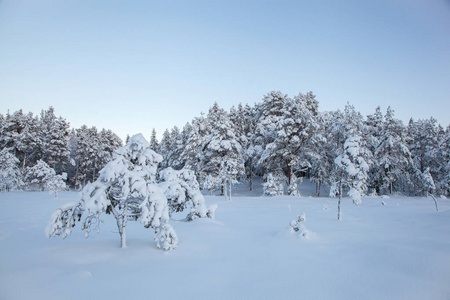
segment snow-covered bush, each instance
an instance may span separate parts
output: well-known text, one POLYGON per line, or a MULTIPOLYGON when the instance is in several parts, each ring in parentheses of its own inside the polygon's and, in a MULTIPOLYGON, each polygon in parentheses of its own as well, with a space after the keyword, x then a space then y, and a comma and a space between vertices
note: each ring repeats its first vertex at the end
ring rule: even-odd
POLYGON ((47 163, 42 160, 38 160, 36 165, 28 168, 27 172, 26 179, 28 186, 37 186, 41 191, 47 190, 51 193, 54 192, 56 197, 58 191, 62 191, 67 189, 65 180, 67 179, 67 174, 63 173, 59 175, 57 175, 54 169, 50 167, 47 163))
POLYGON ((17 190, 23 185, 22 174, 18 166, 19 160, 12 154, 10 152, 8 148, 4 148, 0 153, 0 190, 3 191, 17 190))
POLYGON ((302 215, 297 216, 297 218, 291 221, 290 226, 291 228, 291 232, 299 233, 299 236, 303 238, 308 239, 311 237, 312 232, 306 228, 304 224, 306 220, 306 216, 305 213, 300 214, 302 215))
POLYGON ((288 195, 293 196, 300 196, 300 192, 298 190, 297 186, 298 184, 303 182, 303 178, 297 178, 294 173, 293 175, 292 173, 291 177, 291 181, 288 187, 288 195))
POLYGON ((191 210, 186 219, 190 221, 195 219, 208 217, 213 218, 214 214, 214 208, 207 209, 204 198, 200 191, 198 182, 197 182, 196 177, 193 171, 188 169, 175 170, 169 167, 160 172, 160 180, 159 187, 163 190, 168 202, 169 208, 169 214, 176 212, 180 212, 190 206, 191 210))
POLYGON ((264 195, 270 196, 274 196, 283 195, 284 191, 284 188, 282 184, 278 182, 272 174, 273 173, 268 173, 266 176, 266 180, 263 184, 264 191, 264 195))
POLYGON ((213 191, 219 188, 220 186, 220 178, 212 176, 213 175, 208 174, 203 180, 201 184, 203 190, 207 190, 211 193, 209 194, 212 195, 213 191))
POLYGON ((115 151, 113 159, 101 171, 98 179, 94 182, 85 186, 79 202, 62 207, 53 214, 46 229, 46 234, 49 238, 60 234, 63 238, 70 234, 76 222, 84 218, 82 228, 88 237, 90 230, 98 230, 102 213, 111 214, 115 217, 120 235, 122 248, 126 248, 126 235, 127 221, 139 221, 147 228, 151 227, 155 230, 157 245, 165 250, 169 250, 177 247, 178 239, 174 230, 168 223, 169 219, 169 207, 163 191, 156 182, 156 173, 157 165, 163 158, 152 150, 142 134, 137 134, 129 139, 127 145, 115 151))

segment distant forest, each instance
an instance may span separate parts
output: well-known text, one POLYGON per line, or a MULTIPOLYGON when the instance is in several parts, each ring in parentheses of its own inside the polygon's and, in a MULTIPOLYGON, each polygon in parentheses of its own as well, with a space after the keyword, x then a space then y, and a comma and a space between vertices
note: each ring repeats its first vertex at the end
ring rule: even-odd
MULTIPOLYGON (((170 167, 176 170, 187 168, 193 170, 202 188, 212 191, 221 188, 227 183, 248 182, 251 190, 253 176, 264 177, 267 194, 295 194, 296 184, 307 177, 316 184, 316 191, 319 196, 323 186, 329 186, 332 194, 341 193, 344 189, 349 195, 386 194, 424 195, 428 193, 446 195, 450 193, 450 126, 443 128, 434 118, 409 121, 406 125, 395 117, 394 111, 389 106, 385 112, 378 107, 373 114, 364 117, 349 103, 341 110, 320 112, 318 102, 312 92, 291 97, 280 92, 270 92, 258 103, 253 106, 240 104, 226 111, 215 102, 206 115, 199 115, 181 129, 176 126, 164 132, 160 142, 154 129, 149 139, 149 146, 164 157, 159 169, 170 167)), ((61 186, 79 189, 98 178, 98 172, 112 159, 115 150, 124 145, 121 139, 110 130, 84 126, 73 130, 66 119, 55 115, 54 109, 50 107, 38 116, 20 110, 0 116, 0 189, 5 191, 23 189, 49 189, 44 183, 47 177, 58 178, 61 186)))

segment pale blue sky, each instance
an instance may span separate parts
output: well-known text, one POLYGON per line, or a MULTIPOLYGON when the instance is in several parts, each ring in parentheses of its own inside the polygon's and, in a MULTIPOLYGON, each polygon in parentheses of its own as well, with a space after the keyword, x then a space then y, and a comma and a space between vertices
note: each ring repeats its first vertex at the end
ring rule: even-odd
POLYGON ((226 109, 241 102, 252 104, 259 101, 271 90, 279 90, 292 96, 312 90, 317 96, 321 110, 342 109, 347 100, 365 115, 372 113, 379 104, 384 111, 389 104, 401 120, 435 117, 444 127, 450 123, 450 0, 306 1, 194 1, 40 0, 0 0, 0 113, 21 109, 37 113, 51 105, 76 128, 82 125, 110 128, 121 136, 141 132, 148 138, 154 126, 160 135, 164 129, 176 125, 180 127, 209 108, 216 101, 226 109))

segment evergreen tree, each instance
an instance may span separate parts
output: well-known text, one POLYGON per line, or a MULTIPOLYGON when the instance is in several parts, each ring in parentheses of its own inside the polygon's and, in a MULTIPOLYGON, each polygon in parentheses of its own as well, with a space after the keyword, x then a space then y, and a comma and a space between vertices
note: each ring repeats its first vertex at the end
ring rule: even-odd
POLYGON ((156 132, 155 128, 153 128, 150 141, 150 146, 152 150, 157 151, 158 149, 159 143, 157 139, 156 132))
POLYGON ((316 116, 318 112, 318 103, 314 95, 310 92, 306 94, 300 94, 293 99, 279 92, 272 92, 264 97, 256 127, 254 140, 256 145, 260 144, 263 148, 258 164, 265 164, 271 169, 282 168, 286 170, 289 185, 293 168, 304 168, 308 169, 311 166, 309 156, 313 150, 312 144, 314 132, 318 129, 318 125, 316 121, 316 116))
POLYGON ((231 185, 240 177, 245 173, 242 153, 243 153, 242 147, 235 134, 233 126, 228 117, 228 114, 215 103, 208 112, 208 118, 210 134, 204 137, 202 143, 202 148, 203 152, 199 162, 199 170, 201 181, 208 175, 220 178, 224 193, 226 197, 227 183, 230 187, 230 193, 229 197, 231 200, 231 185))
POLYGON ((115 151, 114 158, 100 171, 100 176, 95 182, 84 187, 79 203, 65 205, 56 211, 52 216, 46 231, 48 237, 60 235, 64 238, 70 234, 76 222, 84 216, 83 228, 87 236, 92 229, 98 229, 100 222, 100 217, 102 213, 112 214, 116 220, 121 241, 121 247, 126 248, 126 236, 127 222, 139 220, 147 228, 155 228, 157 245, 167 251, 174 248, 178 245, 178 239, 174 230, 168 223, 169 215, 167 200, 163 192, 156 182, 156 173, 157 165, 163 158, 152 150, 142 134, 138 134, 130 138, 127 145, 115 151))
POLYGON ((53 191, 55 194, 56 198, 58 191, 62 191, 67 189, 65 181, 67 178, 67 174, 63 173, 59 175, 57 175, 54 169, 50 167, 47 163, 40 159, 34 166, 27 169, 27 173, 26 177, 27 183, 30 186, 36 185, 42 191, 46 190, 52 193, 53 191))
POLYGON ((389 106, 380 130, 379 143, 375 148, 374 157, 375 162, 372 167, 373 171, 372 172, 374 178, 373 182, 377 183, 376 188, 377 193, 391 193, 395 191, 399 191, 404 190, 404 186, 405 179, 404 175, 412 165, 412 161, 411 154, 408 148, 407 141, 407 135, 406 130, 401 121, 394 118, 394 112, 389 106))
POLYGON ((23 176, 21 171, 18 166, 19 160, 11 153, 9 148, 3 148, 0 152, 0 190, 8 192, 12 190, 16 190, 20 189, 23 184, 23 176))
POLYGON ((340 172, 339 181, 334 182, 334 188, 331 189, 330 196, 334 196, 339 195, 338 208, 338 219, 340 219, 340 201, 343 188, 346 187, 349 189, 348 194, 355 204, 358 205, 361 203, 361 196, 364 195, 367 190, 367 173, 369 170, 369 166, 364 158, 365 156, 364 149, 361 144, 363 140, 358 136, 350 136, 346 141, 344 145, 344 152, 335 159, 335 163, 337 166, 339 174, 340 172))

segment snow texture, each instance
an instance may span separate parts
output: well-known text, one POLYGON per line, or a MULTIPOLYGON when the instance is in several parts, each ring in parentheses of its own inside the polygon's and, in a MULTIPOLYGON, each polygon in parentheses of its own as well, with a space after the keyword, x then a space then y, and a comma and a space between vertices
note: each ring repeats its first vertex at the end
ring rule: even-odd
MULTIPOLYGON (((354 206, 349 198, 342 198, 345 219, 337 222, 334 209, 322 210, 323 204, 328 202, 335 208, 337 199, 281 196, 269 197, 250 197, 246 185, 239 185, 233 201, 225 202, 222 197, 205 196, 207 205, 218 203, 221 209, 217 211, 215 221, 207 218, 185 223, 185 213, 175 213, 171 222, 179 237, 180 246, 176 251, 162 252, 149 239, 149 232, 137 222, 129 222, 128 241, 129 247, 125 249, 117 248, 117 228, 114 218, 105 218, 101 234, 92 233, 88 240, 78 233, 65 240, 47 239, 42 233, 48 218, 48 213, 68 202, 77 203, 79 195, 75 192, 61 192, 57 199, 45 192, 11 192, 1 194, 0 229, 0 299, 16 300, 31 299, 59 300, 92 299, 116 299, 124 296, 130 299, 144 299, 150 297, 157 299, 298 299, 300 294, 304 299, 406 299, 410 300, 429 299, 450 299, 450 240, 450 201, 440 199, 440 211, 436 212, 432 200, 421 197, 389 197, 385 206, 379 205, 380 197, 366 197, 362 205, 354 206), (308 218, 306 226, 318 234, 316 238, 307 240, 287 231, 289 221, 295 219, 299 212, 304 212, 308 218), (174 283, 176 288, 166 289, 174 283)), ((300 194, 310 196, 315 190, 306 181, 300 187, 300 194)), ((262 195, 260 180, 255 186, 254 194, 262 195)), ((160 247, 170 236, 169 229, 160 241, 160 247)))

